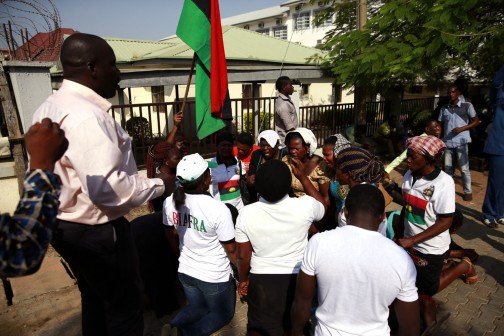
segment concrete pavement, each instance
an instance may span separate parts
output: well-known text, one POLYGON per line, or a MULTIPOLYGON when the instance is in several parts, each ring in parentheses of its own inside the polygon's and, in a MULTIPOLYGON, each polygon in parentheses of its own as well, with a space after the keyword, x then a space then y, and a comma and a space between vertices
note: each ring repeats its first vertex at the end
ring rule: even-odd
MULTIPOLYGON (((449 312, 451 316, 432 334, 437 336, 486 335, 504 335, 504 225, 492 230, 481 223, 481 207, 485 192, 487 177, 484 173, 472 171, 474 201, 466 202, 461 199, 462 190, 460 178, 456 178, 457 203, 465 218, 464 225, 453 239, 460 245, 466 248, 473 248, 481 255, 475 267, 480 278, 477 284, 469 285, 458 279, 435 297, 438 307, 438 316, 444 316, 449 312)), ((0 299, 0 324, 3 336, 16 335, 80 335, 80 297, 77 287, 64 271, 55 252, 50 252, 38 273, 25 278, 12 279, 15 294, 13 306, 8 307, 3 299, 0 299)), ((226 336, 245 335, 247 318, 247 306, 238 301, 233 321, 214 335, 226 336)), ((159 335, 161 325, 150 311, 145 313, 146 325, 145 335, 159 335)), ((400 184, 401 175, 394 171, 390 176, 400 184)), ((392 204, 389 209, 396 209, 397 205, 392 204)))

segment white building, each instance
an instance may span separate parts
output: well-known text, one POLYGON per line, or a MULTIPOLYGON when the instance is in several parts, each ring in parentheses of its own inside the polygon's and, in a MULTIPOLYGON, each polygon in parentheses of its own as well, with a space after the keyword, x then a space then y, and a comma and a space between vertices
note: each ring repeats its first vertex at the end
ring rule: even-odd
POLYGON ((271 7, 223 19, 221 24, 237 26, 245 29, 249 29, 267 35, 297 43, 311 47, 316 47, 321 44, 327 32, 332 28, 332 19, 328 19, 325 23, 317 26, 313 21, 315 15, 326 7, 322 1, 317 3, 311 4, 305 0, 293 0, 282 3, 278 6, 271 7))
MULTIPOLYGON (((310 47, 318 47, 322 42, 327 32, 334 27, 332 24, 332 18, 320 25, 315 25, 313 21, 315 15, 326 7, 322 1, 311 4, 306 0, 290 0, 279 5, 222 19, 222 25, 230 25, 254 31, 269 36, 285 40, 291 43, 295 43, 310 47)), ((301 106, 314 105, 320 105, 338 103, 353 103, 353 94, 349 94, 348 90, 342 90, 341 85, 334 85, 326 80, 319 81, 315 80, 305 80, 299 78, 302 84, 299 94, 299 101, 301 106)), ((274 91, 274 83, 264 83, 262 95, 267 96, 274 91)), ((235 91, 231 88, 231 92, 235 91)))

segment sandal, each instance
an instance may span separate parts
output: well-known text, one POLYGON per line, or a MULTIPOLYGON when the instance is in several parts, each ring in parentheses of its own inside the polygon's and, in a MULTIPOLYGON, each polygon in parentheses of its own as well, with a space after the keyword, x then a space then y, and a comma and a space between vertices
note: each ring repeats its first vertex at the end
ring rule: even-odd
POLYGON ((464 275, 466 285, 467 284, 474 284, 478 282, 478 278, 479 278, 473 265, 468 257, 461 258, 463 259, 461 260, 469 264, 469 269, 464 275), (472 275, 468 275, 472 273, 474 274, 472 275))

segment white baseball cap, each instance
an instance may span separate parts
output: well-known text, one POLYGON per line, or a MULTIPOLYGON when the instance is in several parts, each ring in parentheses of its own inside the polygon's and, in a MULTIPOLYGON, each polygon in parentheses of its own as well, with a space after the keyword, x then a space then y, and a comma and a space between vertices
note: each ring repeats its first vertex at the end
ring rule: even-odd
POLYGON ((201 176, 208 168, 217 168, 217 163, 213 162, 206 161, 202 156, 196 153, 183 157, 181 161, 178 163, 176 171, 177 178, 180 182, 184 183, 191 182, 195 180, 201 176))

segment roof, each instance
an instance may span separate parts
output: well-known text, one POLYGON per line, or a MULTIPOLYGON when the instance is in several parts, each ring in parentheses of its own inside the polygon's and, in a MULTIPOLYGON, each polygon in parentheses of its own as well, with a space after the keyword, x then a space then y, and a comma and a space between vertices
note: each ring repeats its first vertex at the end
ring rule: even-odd
MULTIPOLYGON (((321 52, 321 50, 305 46, 269 36, 252 31, 233 26, 222 26, 226 58, 229 61, 266 62, 282 64, 306 64, 309 57, 321 52)), ((178 59, 192 59, 193 51, 177 37, 175 36, 159 42, 167 44, 166 48, 155 50, 149 53, 144 53, 143 59, 169 58, 178 59)))
POLYGON ((254 21, 278 16, 282 16, 283 14, 288 12, 288 8, 283 8, 280 6, 271 7, 238 15, 222 19, 221 21, 222 25, 233 25, 245 23, 254 21))
POLYGON ((138 40, 121 38, 107 37, 103 37, 112 48, 113 49, 118 63, 130 62, 143 59, 156 52, 163 50, 170 49, 177 46, 173 42, 152 40, 138 40))
MULTIPOLYGON (((257 33, 252 31, 232 26, 222 26, 228 73, 229 82, 243 82, 273 80, 277 79, 280 69, 283 74, 292 78, 321 78, 325 75, 316 64, 307 64, 307 59, 315 54, 324 52, 318 49, 309 47, 257 33)), ((121 71, 121 87, 134 87, 179 84, 186 84, 194 51, 177 37, 174 36, 161 41, 147 40, 136 40, 120 38, 102 37, 108 42, 115 52, 118 66, 121 71)), ((61 75, 62 71, 61 62, 51 69, 53 85, 57 87, 62 80, 61 75)))
POLYGON ((287 1, 281 4, 280 6, 289 6, 295 4, 301 3, 303 4, 307 2, 306 0, 290 0, 292 1, 287 1))
POLYGON ((35 35, 27 42, 15 50, 13 60, 27 60, 45 62, 56 62, 59 58, 61 43, 64 35, 70 35, 79 32, 69 28, 59 28, 51 32, 40 32, 35 35))

